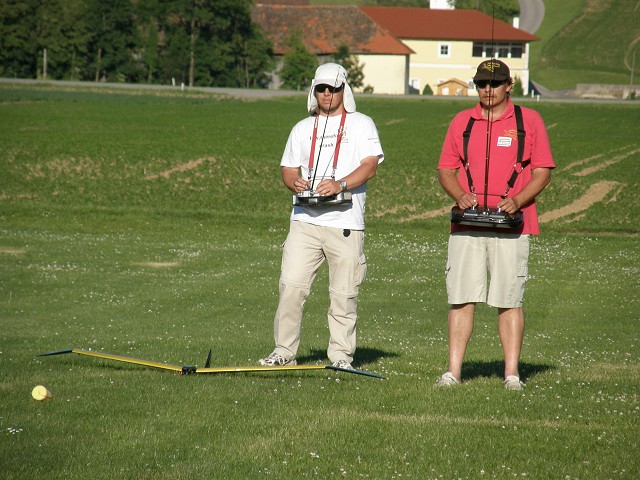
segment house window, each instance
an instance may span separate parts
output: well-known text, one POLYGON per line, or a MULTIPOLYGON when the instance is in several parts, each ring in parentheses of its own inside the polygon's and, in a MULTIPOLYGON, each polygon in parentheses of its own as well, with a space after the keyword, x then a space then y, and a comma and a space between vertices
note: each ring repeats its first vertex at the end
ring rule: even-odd
POLYGON ((523 45, 519 45, 515 44, 511 46, 511 58, 521 58, 523 54, 523 45))
POLYGON ((451 48, 451 44, 447 43, 442 43, 440 44, 439 45, 438 56, 442 58, 445 57, 450 57, 451 48))
POLYGON ((521 58, 524 50, 524 44, 520 43, 498 43, 494 44, 490 42, 474 42, 472 49, 472 53, 473 57, 491 58, 497 54, 499 58, 521 58))

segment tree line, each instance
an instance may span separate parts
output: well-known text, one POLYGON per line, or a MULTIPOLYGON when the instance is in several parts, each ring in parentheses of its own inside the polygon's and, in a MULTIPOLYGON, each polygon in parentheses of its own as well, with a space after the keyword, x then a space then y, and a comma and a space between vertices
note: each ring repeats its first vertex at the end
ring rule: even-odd
MULTIPOLYGON (((251 8, 255 0, 0 0, 0 77, 139 83, 181 84, 195 86, 265 88, 269 82, 269 73, 277 67, 271 43, 259 26, 251 21, 251 8)), ((288 42, 290 53, 284 56, 281 74, 284 88, 299 89, 312 78, 318 59, 305 49, 301 32, 292 32, 288 42)), ((334 56, 336 61, 345 63, 355 87, 362 86, 362 70, 356 59, 344 44, 334 56)), ((370 3, 381 5, 412 6, 418 0, 377 0, 370 3)), ((456 0, 467 7, 482 9, 489 3, 481 0, 456 0)), ((496 4, 512 3, 516 0, 492 0, 496 4)))
POLYGON ((41 0, 4 0, 0 5, 0 76, 7 77, 96 81, 164 83, 174 82, 194 86, 261 87, 267 82, 267 73, 274 65, 271 43, 250 19, 252 0, 41 0))

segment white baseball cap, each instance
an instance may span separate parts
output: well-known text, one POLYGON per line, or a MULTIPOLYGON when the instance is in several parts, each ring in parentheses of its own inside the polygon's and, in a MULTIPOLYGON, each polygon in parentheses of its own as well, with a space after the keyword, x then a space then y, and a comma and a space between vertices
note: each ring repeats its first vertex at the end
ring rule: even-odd
POLYGON ((344 84, 344 88, 343 101, 345 110, 350 113, 356 111, 356 105, 352 90, 347 82, 347 71, 341 65, 334 63, 325 63, 317 68, 313 81, 312 81, 308 96, 307 109, 311 114, 318 106, 314 91, 316 85, 324 84, 336 87, 344 84))

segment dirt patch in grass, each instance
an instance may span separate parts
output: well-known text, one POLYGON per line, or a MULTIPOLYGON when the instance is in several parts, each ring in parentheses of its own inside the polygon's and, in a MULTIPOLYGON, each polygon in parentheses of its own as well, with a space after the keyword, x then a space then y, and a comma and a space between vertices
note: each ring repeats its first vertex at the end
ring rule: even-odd
POLYGON ((451 211, 451 205, 438 209, 425 212, 420 214, 414 215, 400 219, 400 222, 404 222, 416 220, 428 219, 446 215, 451 211))
POLYGON ((608 153, 602 153, 573 162, 557 170, 561 172, 567 171, 586 164, 594 162, 603 157, 613 155, 612 157, 593 166, 584 169, 578 172, 571 174, 575 176, 585 176, 598 171, 606 167, 619 162, 630 156, 639 152, 640 151, 634 143, 614 150, 608 153))
POLYGON ((135 264, 143 267, 160 268, 168 268, 175 267, 179 266, 179 262, 140 262, 135 264))
POLYGON ((27 166, 27 173, 26 180, 32 180, 38 178, 56 179, 60 177, 77 176, 88 178, 92 178, 101 176, 101 169, 100 164, 89 158, 77 158, 72 157, 68 158, 63 158, 53 159, 44 163, 39 163, 27 166))
MULTIPOLYGON (((558 209, 540 215, 539 219, 540 223, 556 220, 563 217, 580 213, 587 209, 594 204, 603 201, 614 190, 623 185, 614 181, 602 181, 591 185, 585 194, 573 202, 558 209)), ((577 216, 574 220, 578 220, 582 216, 577 216)), ((615 201, 615 197, 610 201, 615 201)))
POLYGON ((580 171, 573 174, 575 176, 586 176, 597 172, 608 167, 609 166, 617 163, 630 156, 640 152, 640 149, 635 149, 620 155, 615 156, 594 166, 588 167, 580 171))
POLYGON ((25 249, 12 247, 0 246, 0 254, 4 254, 18 256, 24 255, 27 251, 25 249))
POLYGON ((206 157, 194 160, 184 163, 178 165, 172 168, 156 174, 149 175, 144 178, 147 180, 153 180, 157 179, 161 177, 168 179, 173 175, 177 173, 181 173, 192 170, 196 169, 204 163, 207 162, 214 163, 216 162, 215 158, 211 157, 206 157))

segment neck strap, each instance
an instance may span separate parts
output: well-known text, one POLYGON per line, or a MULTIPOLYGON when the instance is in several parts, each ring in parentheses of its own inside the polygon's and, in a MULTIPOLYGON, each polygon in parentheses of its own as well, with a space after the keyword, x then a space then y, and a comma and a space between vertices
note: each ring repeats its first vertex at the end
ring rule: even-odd
MULTIPOLYGON (((335 148, 333 156, 333 161, 331 178, 335 180, 335 173, 337 166, 338 159, 344 128, 347 112, 343 110, 338 131, 335 148)), ((312 177, 314 169, 314 156, 317 137, 319 119, 320 115, 318 113, 315 118, 308 167, 308 176, 310 181, 312 177)), ((318 156, 318 162, 322 147, 322 143, 324 140, 324 134, 321 140, 321 144, 318 156)), ((329 121, 329 117, 327 116, 327 122, 329 121)))

